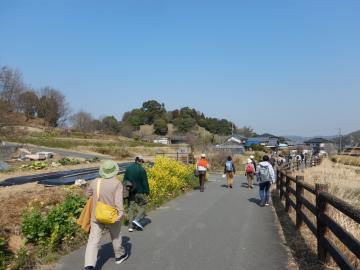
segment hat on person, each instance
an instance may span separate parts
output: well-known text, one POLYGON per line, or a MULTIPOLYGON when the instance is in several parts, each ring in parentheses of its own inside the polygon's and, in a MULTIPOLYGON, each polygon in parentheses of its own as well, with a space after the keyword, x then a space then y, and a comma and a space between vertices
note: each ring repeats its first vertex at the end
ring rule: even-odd
POLYGON ((135 161, 144 161, 144 157, 142 155, 138 155, 135 157, 135 161))
POLYGON ((252 163, 252 160, 249 158, 247 161, 247 163, 252 163))
POLYGON ((250 159, 254 159, 254 156, 252 155, 251 154, 250 159))
POLYGON ((204 152, 202 155, 201 153, 201 158, 205 158, 206 156, 206 154, 204 152))
POLYGON ((111 178, 117 175, 119 171, 119 167, 118 164, 111 160, 106 160, 102 162, 100 166, 99 173, 101 177, 106 179, 111 178))

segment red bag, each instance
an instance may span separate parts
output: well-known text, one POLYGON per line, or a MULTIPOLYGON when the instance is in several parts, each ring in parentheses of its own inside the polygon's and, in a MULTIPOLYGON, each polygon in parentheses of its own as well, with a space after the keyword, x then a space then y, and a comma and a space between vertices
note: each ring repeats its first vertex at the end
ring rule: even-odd
POLYGON ((246 173, 254 173, 254 168, 253 164, 248 164, 246 168, 246 173))

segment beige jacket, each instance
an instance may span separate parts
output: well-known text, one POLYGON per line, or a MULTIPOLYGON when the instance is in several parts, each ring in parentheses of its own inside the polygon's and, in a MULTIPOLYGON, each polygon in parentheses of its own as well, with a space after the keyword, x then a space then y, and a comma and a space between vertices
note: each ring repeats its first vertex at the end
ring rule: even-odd
MULTIPOLYGON (((115 207, 118 211, 120 219, 124 213, 123 202, 123 186, 121 182, 115 177, 107 179, 101 179, 101 182, 99 196, 99 201, 111 206, 115 207)), ((93 196, 93 205, 92 209, 91 220, 96 221, 95 215, 96 203, 98 199, 97 196, 97 183, 100 178, 98 178, 90 183, 89 187, 87 188, 85 193, 87 197, 93 196)))

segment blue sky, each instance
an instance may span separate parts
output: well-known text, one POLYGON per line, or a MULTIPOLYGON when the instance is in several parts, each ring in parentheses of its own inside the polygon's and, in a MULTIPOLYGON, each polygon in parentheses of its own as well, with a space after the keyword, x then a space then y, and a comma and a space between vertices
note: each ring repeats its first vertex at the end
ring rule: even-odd
POLYGON ((142 102, 149 99, 155 99, 166 104, 167 110, 185 106, 194 107, 210 116, 230 119, 240 126, 249 125, 259 132, 269 132, 281 135, 331 135, 337 133, 337 128, 342 128, 344 133, 360 129, 360 1, 313 0, 293 1, 260 1, 140 0, 104 1, 35 1, 0 0, 0 66, 7 65, 18 69, 22 72, 24 81, 36 89, 48 85, 61 90, 66 96, 73 111, 84 110, 91 112, 95 117, 113 114, 119 119, 125 111, 141 106, 142 102))

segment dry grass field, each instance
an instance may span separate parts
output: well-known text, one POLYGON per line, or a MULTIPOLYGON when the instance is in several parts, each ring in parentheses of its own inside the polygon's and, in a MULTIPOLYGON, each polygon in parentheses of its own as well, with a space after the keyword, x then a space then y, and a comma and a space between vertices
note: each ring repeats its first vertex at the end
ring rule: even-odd
MULTIPOLYGON (((313 185, 316 183, 327 183, 329 188, 328 192, 343 200, 360 209, 360 178, 359 167, 347 165, 340 163, 335 163, 328 159, 325 159, 319 166, 306 169, 307 170, 295 172, 296 175, 303 175, 306 182, 313 185)), ((360 240, 360 224, 356 223, 346 216, 333 208, 329 205, 327 214, 356 238, 356 239, 360 240)), ((330 231, 327 232, 328 236, 338 247, 340 251, 344 253, 347 258, 355 265, 355 269, 360 269, 360 260, 349 251, 330 231)), ((316 239, 304 225, 300 231, 302 238, 311 251, 316 255, 316 239)), ((305 195, 309 201, 315 204, 315 196, 305 191, 305 195)), ((315 217, 310 212, 305 210, 306 215, 316 224, 315 217)), ((328 266, 332 269, 337 269, 336 264, 332 261, 330 261, 328 266)), ((295 211, 291 211, 290 216, 293 223, 295 223, 295 211)), ((292 200, 295 201, 295 197, 291 196, 292 200)), ((314 269, 312 268, 304 268, 307 269, 314 269)))

